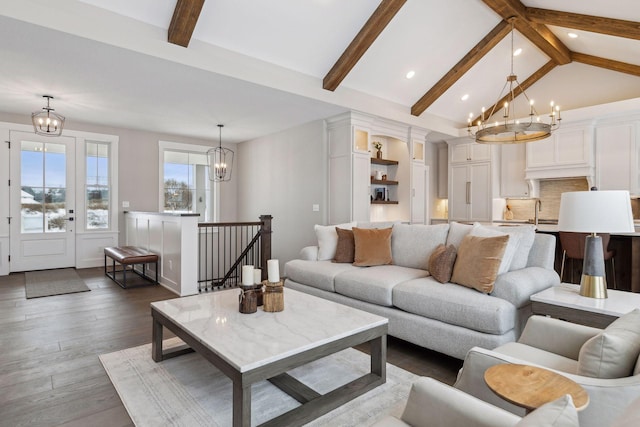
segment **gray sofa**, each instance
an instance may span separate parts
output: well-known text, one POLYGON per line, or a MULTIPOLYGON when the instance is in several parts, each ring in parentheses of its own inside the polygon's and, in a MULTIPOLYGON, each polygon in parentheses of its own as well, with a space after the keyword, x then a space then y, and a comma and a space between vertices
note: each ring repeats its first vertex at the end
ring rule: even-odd
MULTIPOLYGON (((491 349, 517 339, 531 312, 530 296, 561 281, 553 268, 555 249, 555 239, 552 235, 532 233, 530 247, 525 244, 514 257, 511 270, 498 275, 492 293, 486 294, 452 283, 440 283, 431 277, 427 270, 429 255, 440 244, 459 244, 465 234, 471 232, 471 226, 454 223, 435 225, 416 225, 394 224, 391 239, 393 264, 370 267, 356 267, 351 264, 318 261, 318 246, 302 248, 300 259, 292 260, 285 264, 286 287, 294 289, 389 318, 389 334, 421 346, 461 359, 475 346, 491 349)), ((497 231, 517 235, 517 227, 489 227, 497 231)))

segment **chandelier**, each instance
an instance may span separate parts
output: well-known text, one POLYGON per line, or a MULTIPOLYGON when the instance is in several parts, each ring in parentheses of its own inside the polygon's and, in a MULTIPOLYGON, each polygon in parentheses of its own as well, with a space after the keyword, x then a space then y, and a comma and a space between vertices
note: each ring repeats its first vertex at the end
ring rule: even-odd
POLYGON ((218 123, 219 131, 219 146, 208 150, 207 153, 207 157, 209 172, 209 180, 216 182, 222 182, 231 180, 234 152, 227 148, 223 148, 221 144, 222 136, 222 129, 224 125, 218 123))
POLYGON ((528 97, 513 71, 514 24, 515 18, 510 18, 511 28, 511 72, 499 95, 498 100, 487 115, 484 106, 479 117, 473 122, 473 112, 469 115, 467 131, 470 137, 475 137, 476 142, 486 144, 509 144, 530 142, 544 139, 550 136, 551 132, 559 128, 561 119, 559 106, 555 105, 552 100, 550 104, 549 123, 543 122, 535 109, 533 100, 528 97), (515 118, 515 100, 521 93, 528 104, 529 119, 520 120, 515 118), (497 113, 500 105, 502 106, 502 120, 491 123, 486 122, 497 113))
POLYGON ((50 100, 54 99, 53 96, 47 95, 42 96, 47 99, 47 106, 42 108, 42 111, 32 112, 32 123, 36 134, 47 136, 60 136, 64 127, 65 117, 54 112, 54 109, 50 107, 50 100))

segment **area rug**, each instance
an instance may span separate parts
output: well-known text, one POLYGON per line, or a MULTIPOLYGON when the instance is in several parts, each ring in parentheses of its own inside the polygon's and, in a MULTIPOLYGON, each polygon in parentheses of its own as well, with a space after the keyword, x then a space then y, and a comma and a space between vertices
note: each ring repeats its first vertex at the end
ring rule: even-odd
MULTIPOLYGON (((199 426, 224 427, 232 425, 232 382, 196 352, 155 363, 151 357, 151 344, 99 356, 100 360, 134 423, 137 427, 156 426, 199 426)), ((399 416, 404 407, 411 385, 419 377, 400 368, 387 364, 387 382, 308 424, 310 426, 367 426, 389 414, 399 416)), ((370 360, 369 356, 355 349, 348 349, 293 370, 288 373, 323 394, 369 372, 370 360)), ((257 425, 299 406, 298 402, 267 381, 252 385, 252 425, 257 425)), ((163 344, 164 349, 184 343, 177 338, 172 338, 163 344)))
POLYGON ((25 272, 26 299, 56 295, 89 291, 90 290, 82 279, 81 279, 73 268, 48 270, 25 272))

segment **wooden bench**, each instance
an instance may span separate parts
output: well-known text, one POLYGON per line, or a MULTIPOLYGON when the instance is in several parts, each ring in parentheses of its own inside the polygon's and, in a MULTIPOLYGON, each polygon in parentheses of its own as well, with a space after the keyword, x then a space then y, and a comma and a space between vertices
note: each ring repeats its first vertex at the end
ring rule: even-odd
POLYGON ((128 268, 127 266, 132 266, 131 271, 148 280, 154 284, 158 284, 158 255, 141 248, 133 246, 124 246, 122 247, 108 247, 104 249, 105 261, 105 274, 123 288, 127 288, 127 284, 126 275, 128 268), (155 280, 146 275, 146 265, 149 263, 155 263, 155 280), (119 281, 116 277, 116 268, 116 262, 122 265, 123 280, 119 281), (110 273, 107 269, 107 258, 112 259, 112 269, 110 273), (135 264, 142 264, 142 273, 138 272, 135 268, 135 264))

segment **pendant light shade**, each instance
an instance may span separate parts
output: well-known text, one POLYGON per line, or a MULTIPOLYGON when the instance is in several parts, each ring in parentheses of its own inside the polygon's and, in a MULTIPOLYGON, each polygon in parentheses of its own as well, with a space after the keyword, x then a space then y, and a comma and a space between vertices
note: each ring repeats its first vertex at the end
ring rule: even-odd
POLYGON ((209 172, 209 180, 216 182, 222 182, 231 180, 234 152, 227 148, 223 148, 221 144, 222 136, 221 137, 223 125, 218 123, 219 131, 219 146, 211 149, 207 151, 207 157, 209 172))
POLYGON ((65 117, 54 112, 54 109, 50 107, 50 101, 54 97, 49 95, 43 95, 43 98, 46 98, 47 102, 46 107, 42 107, 42 111, 32 112, 32 123, 36 134, 46 136, 60 136, 64 127, 65 117))

